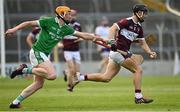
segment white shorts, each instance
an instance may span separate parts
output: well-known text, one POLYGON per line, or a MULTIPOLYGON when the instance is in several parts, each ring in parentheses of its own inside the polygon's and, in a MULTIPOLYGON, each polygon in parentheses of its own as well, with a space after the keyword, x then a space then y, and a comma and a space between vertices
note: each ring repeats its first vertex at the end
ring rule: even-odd
POLYGON ((109 53, 111 52, 108 51, 103 51, 101 54, 102 57, 104 58, 108 58, 109 57, 109 53))
POLYGON ((79 51, 64 51, 64 57, 66 61, 73 60, 78 64, 81 64, 81 60, 80 53, 79 51))
POLYGON ((109 62, 112 63, 120 64, 120 65, 124 62, 125 58, 124 59, 123 55, 118 52, 110 51, 109 58, 109 62))
POLYGON ((32 66, 36 66, 41 63, 47 61, 51 60, 48 58, 51 56, 46 56, 46 54, 42 52, 38 51, 33 51, 35 50, 31 49, 29 55, 30 53, 29 58, 32 66))

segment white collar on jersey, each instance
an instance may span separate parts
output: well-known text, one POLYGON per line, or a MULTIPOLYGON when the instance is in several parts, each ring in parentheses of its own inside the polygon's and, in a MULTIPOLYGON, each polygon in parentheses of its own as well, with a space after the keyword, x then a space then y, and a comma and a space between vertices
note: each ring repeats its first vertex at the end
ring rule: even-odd
POLYGON ((59 21, 57 17, 55 17, 55 22, 58 23, 59 23, 59 21))
POLYGON ((62 26, 60 23, 58 18, 56 16, 55 18, 55 22, 58 23, 58 24, 61 28, 62 26))
POLYGON ((133 17, 129 17, 127 18, 128 20, 132 19, 132 20, 135 24, 139 24, 141 27, 141 23, 139 22, 134 21, 133 17))

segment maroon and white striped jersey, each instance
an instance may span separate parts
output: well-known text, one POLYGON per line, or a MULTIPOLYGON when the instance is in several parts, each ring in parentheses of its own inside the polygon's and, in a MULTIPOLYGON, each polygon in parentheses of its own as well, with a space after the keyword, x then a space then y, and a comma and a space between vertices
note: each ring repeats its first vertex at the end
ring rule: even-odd
MULTIPOLYGON (((79 38, 78 37, 71 35, 67 36, 65 36, 63 42, 64 47, 63 50, 66 51, 79 51, 79 42, 73 42, 75 41, 79 38)), ((77 21, 73 21, 69 24, 77 31, 80 31, 81 33, 81 27, 80 23, 76 22, 77 21)))
POLYGON ((118 21, 116 24, 117 25, 119 30, 117 35, 115 39, 117 43, 117 48, 124 51, 129 51, 131 44, 134 41, 132 40, 139 39, 144 39, 143 34, 143 30, 141 24, 139 22, 137 23, 134 22, 132 18, 133 17, 128 17, 130 18, 125 18, 118 21))
POLYGON ((39 33, 41 29, 39 28, 41 27, 35 27, 31 32, 32 37, 34 38, 32 39, 36 41, 38 33, 39 33))

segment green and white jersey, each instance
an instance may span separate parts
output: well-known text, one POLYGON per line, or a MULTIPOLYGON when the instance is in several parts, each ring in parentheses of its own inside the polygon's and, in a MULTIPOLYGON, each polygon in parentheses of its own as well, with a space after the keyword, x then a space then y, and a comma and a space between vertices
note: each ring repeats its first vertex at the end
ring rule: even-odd
POLYGON ((32 48, 36 51, 40 51, 46 54, 47 55, 49 55, 51 51, 56 45, 58 42, 63 40, 65 36, 69 35, 73 35, 75 32, 75 30, 70 26, 66 24, 60 25, 59 20, 58 22, 58 18, 50 17, 48 18, 41 19, 37 21, 41 29, 40 33, 39 34, 38 39, 34 44, 32 48))

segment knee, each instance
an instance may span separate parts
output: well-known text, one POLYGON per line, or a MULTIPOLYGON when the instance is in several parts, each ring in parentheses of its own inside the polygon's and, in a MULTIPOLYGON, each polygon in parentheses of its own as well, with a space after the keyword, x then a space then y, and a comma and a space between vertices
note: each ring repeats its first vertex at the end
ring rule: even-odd
POLYGON ((142 74, 143 71, 141 67, 137 67, 134 72, 140 74, 142 74))
POLYGON ((56 79, 56 75, 49 75, 47 78, 47 80, 55 80, 56 79))
POLYGON ((144 59, 142 55, 138 56, 140 57, 140 63, 141 65, 144 61, 144 59))
POLYGON ((139 66, 138 71, 141 75, 143 72, 142 68, 140 67, 139 66))

